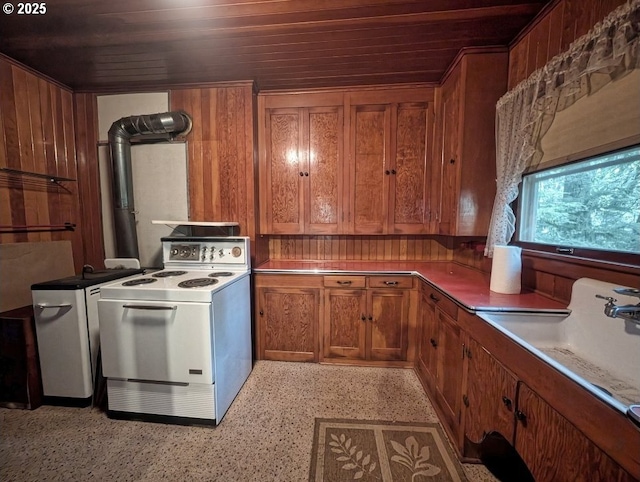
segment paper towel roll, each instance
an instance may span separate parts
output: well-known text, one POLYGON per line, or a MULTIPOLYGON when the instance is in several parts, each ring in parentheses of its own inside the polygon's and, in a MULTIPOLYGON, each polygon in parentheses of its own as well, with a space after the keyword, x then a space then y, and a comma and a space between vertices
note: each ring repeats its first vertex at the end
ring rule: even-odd
POLYGON ((490 290, 498 293, 511 294, 516 294, 520 293, 521 287, 521 271, 522 267, 521 260, 521 248, 514 246, 495 246, 494 250, 491 273, 490 290))

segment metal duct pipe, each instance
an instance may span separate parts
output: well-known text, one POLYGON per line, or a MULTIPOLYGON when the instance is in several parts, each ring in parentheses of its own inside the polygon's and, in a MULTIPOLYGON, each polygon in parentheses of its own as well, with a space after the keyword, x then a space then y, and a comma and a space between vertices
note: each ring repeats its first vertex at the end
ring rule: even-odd
POLYGON ((113 180, 114 222, 116 241, 116 257, 139 258, 133 190, 131 159, 131 147, 130 138, 135 137, 148 137, 152 139, 171 139, 180 134, 186 135, 192 128, 192 120, 187 113, 180 111, 155 114, 126 117, 114 122, 108 132, 112 166, 113 180))

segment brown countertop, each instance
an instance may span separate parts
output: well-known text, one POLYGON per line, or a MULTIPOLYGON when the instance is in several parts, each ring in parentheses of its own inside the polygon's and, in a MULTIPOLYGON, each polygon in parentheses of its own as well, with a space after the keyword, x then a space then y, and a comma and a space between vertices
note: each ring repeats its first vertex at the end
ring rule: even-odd
POLYGON ((564 312, 568 311, 565 305, 535 292, 523 289, 520 294, 501 294, 490 291, 490 275, 452 262, 388 261, 377 261, 345 260, 336 261, 292 260, 270 260, 254 268, 253 273, 306 274, 408 274, 417 276, 441 290, 458 303, 470 311, 533 311, 564 312))

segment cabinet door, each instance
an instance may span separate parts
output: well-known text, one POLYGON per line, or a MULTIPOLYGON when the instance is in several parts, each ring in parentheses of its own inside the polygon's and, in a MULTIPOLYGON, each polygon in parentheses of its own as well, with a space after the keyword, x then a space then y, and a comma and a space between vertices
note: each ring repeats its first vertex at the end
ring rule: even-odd
POLYGON ((631 481, 635 479, 612 460, 525 384, 520 382, 518 396, 516 416, 518 420, 516 429, 515 446, 537 482, 571 481, 631 481))
POLYGON ((299 234, 304 232, 303 187, 304 174, 306 165, 302 149, 302 136, 303 130, 301 109, 268 109, 265 121, 266 152, 264 180, 261 184, 265 192, 264 196, 266 203, 265 210, 266 232, 276 234, 299 234))
POLYGON ((516 400, 517 378, 503 366, 475 340, 470 338, 468 342, 468 348, 465 361, 466 365, 467 383, 463 390, 465 403, 464 414, 464 433, 466 438, 472 442, 479 443, 488 432, 497 431, 513 444, 515 424, 514 413, 516 400))
POLYGON ((305 233, 334 234, 342 231, 343 203, 342 195, 345 176, 343 170, 343 115, 342 107, 317 107, 304 110, 304 141, 305 155, 307 159, 308 169, 304 168, 305 202, 305 233))
POLYGON ((441 114, 442 150, 441 157, 438 161, 440 166, 440 204, 438 210, 439 227, 437 231, 441 234, 455 234, 455 224, 457 217, 457 199, 460 193, 458 186, 459 150, 460 94, 460 72, 456 68, 442 87, 441 96, 442 110, 441 114))
POLYGON ((431 392, 435 391, 435 383, 437 371, 438 326, 435 308, 427 293, 421 293, 420 308, 420 326, 418 348, 418 367, 420 375, 431 392))
POLYGON ((390 107, 385 105, 361 106, 352 107, 351 120, 351 204, 351 212, 354 234, 380 234, 384 232, 388 209, 388 189, 390 170, 388 158, 390 139, 390 107), (384 174, 388 169, 389 174, 384 174))
POLYGON ((317 361, 319 352, 318 341, 319 312, 320 300, 319 290, 311 288, 271 288, 266 287, 258 289, 259 308, 258 306, 260 337, 262 345, 259 349, 261 359, 293 361, 317 361))
POLYGON ((453 433, 458 433, 460 414, 462 367, 463 362, 462 351, 461 330, 455 321, 447 314, 438 309, 436 311, 438 322, 438 340, 437 387, 438 397, 446 422, 453 433))
POLYGON ((369 289, 367 293, 368 301, 368 324, 369 330, 367 344, 369 350, 368 358, 372 360, 406 360, 408 342, 407 338, 408 332, 409 291, 394 289, 369 289))
POLYGON ((395 125, 395 154, 392 160, 390 180, 389 225, 389 232, 411 234, 418 234, 427 232, 428 213, 428 205, 425 186, 427 185, 427 138, 428 104, 422 103, 400 104, 392 109, 392 119, 395 125))
POLYGON ((336 357, 350 359, 365 359, 365 344, 367 323, 366 310, 366 290, 333 289, 325 289, 325 314, 323 326, 323 357, 336 357))

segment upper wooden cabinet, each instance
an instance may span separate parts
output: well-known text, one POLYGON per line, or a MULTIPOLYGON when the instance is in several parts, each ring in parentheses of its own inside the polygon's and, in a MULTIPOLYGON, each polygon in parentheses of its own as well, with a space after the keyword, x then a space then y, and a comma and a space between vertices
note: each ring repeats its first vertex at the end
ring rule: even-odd
POLYGON ((270 98, 261 104, 263 115, 261 125, 260 200, 261 232, 276 234, 334 234, 342 231, 343 213, 343 134, 344 124, 341 100, 335 96, 313 95, 305 98, 307 106, 297 106, 293 99, 280 97, 270 98))
POLYGON ((349 139, 349 166, 351 170, 350 215, 350 232, 357 234, 379 234, 392 233, 415 234, 428 233, 430 209, 427 193, 428 181, 431 166, 429 152, 433 115, 432 102, 393 102, 394 94, 385 91, 385 95, 375 99, 368 95, 351 94, 350 132, 349 139))
POLYGON ((262 234, 379 234, 394 233, 415 234, 428 233, 430 210, 428 193, 433 119, 433 87, 413 87, 292 94, 264 94, 259 96, 260 189, 261 230, 262 234))
POLYGON ((506 91, 508 55, 506 51, 484 51, 463 50, 436 93, 436 137, 433 168, 432 201, 435 211, 433 233, 461 236, 487 236, 496 187, 495 126, 495 107, 498 100, 506 91))

